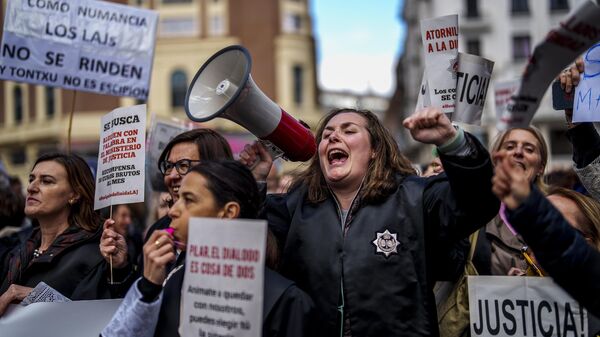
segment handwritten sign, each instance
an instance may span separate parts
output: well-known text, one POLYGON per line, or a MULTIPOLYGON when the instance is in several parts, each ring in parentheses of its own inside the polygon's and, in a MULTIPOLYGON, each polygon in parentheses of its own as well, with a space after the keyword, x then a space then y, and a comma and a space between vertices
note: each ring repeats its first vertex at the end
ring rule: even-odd
POLYGON ((95 196, 94 209, 98 209, 115 204, 144 202, 144 180, 146 111, 146 105, 136 105, 138 106, 118 108, 102 117, 101 122, 101 128, 95 196))
POLYGON ((471 336, 478 336, 587 336, 588 330, 588 316, 587 311, 549 278, 502 276, 469 276, 468 280, 471 336))
POLYGON ((573 115, 573 122, 591 122, 600 121, 600 43, 593 45, 585 54, 584 59, 584 73, 580 82, 575 91, 575 95, 573 115))
POLYGON ((457 75, 456 94, 455 96, 456 108, 451 120, 476 125, 481 125, 481 119, 488 88, 490 83, 494 62, 479 56, 462 53, 459 53, 459 63, 457 75))
POLYGON ((116 96, 128 96, 144 99, 148 98, 158 14, 153 11, 102 1, 86 0, 10 0, 7 5, 2 43, 0 53, 0 78, 3 79, 98 93, 116 96))
POLYGON ((430 101, 432 106, 440 107, 444 113, 452 113, 455 108, 455 103, 452 97, 455 93, 456 83, 456 72, 458 68, 458 15, 449 15, 421 21, 421 32, 425 55, 426 81, 429 87, 430 101))
POLYGON ((250 336, 261 337, 264 283, 264 266, 266 239, 266 222, 254 220, 226 220, 211 218, 190 218, 185 271, 182 295, 183 301, 180 330, 181 336, 250 336))
POLYGON ((513 127, 529 126, 547 88, 563 68, 567 66, 588 48, 600 39, 600 7, 594 1, 585 1, 561 23, 559 27, 551 30, 543 41, 536 47, 525 68, 518 90, 512 98, 506 110, 497 122, 497 129, 502 130, 513 127))

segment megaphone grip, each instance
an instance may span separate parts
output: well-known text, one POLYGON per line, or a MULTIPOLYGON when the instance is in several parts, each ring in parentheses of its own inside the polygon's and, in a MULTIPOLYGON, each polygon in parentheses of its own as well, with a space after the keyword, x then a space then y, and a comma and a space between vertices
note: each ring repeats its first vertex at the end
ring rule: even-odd
POLYGON ((261 138, 271 142, 281 149, 289 160, 294 161, 307 161, 313 156, 316 151, 316 142, 314 137, 310 131, 302 125, 290 115, 281 108, 281 118, 279 123, 274 131, 265 137, 261 138))

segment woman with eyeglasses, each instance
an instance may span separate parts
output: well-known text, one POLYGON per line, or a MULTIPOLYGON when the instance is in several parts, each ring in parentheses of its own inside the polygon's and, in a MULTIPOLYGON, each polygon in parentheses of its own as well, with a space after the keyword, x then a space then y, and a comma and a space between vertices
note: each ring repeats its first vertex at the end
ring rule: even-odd
MULTIPOLYGON (((163 176, 165 185, 174 204, 178 198, 178 194, 183 178, 188 172, 191 167, 197 164, 202 160, 217 160, 233 158, 231 149, 226 139, 214 130, 201 128, 188 131, 180 134, 173 138, 166 146, 159 157, 158 164, 159 169, 163 176)), ((114 291, 124 293, 137 275, 134 271, 133 264, 142 265, 143 261, 134 261, 127 255, 127 244, 125 238, 114 230, 114 220, 109 219, 105 221, 99 250, 108 263, 112 256, 113 270, 113 282, 123 286, 119 291, 116 286, 114 291)), ((172 219, 167 215, 155 222, 148 230, 144 242, 145 243, 155 230, 168 228, 172 219)))

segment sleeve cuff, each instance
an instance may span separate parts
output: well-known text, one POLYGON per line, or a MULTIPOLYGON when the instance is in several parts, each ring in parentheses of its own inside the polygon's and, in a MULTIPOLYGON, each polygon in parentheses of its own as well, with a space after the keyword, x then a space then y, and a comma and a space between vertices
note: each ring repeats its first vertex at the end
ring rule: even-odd
POLYGON ((464 133, 463 129, 457 126, 455 126, 457 132, 454 138, 443 144, 437 147, 438 152, 449 155, 454 155, 458 154, 467 148, 467 144, 464 133))

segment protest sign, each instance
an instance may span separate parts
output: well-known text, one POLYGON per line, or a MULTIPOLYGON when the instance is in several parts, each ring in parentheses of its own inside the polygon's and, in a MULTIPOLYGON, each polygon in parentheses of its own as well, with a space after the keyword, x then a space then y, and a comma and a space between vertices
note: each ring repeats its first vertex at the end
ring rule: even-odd
POLYGON ((164 183, 164 178, 158 167, 158 162, 160 155, 165 148, 169 141, 179 134, 192 129, 192 124, 174 119, 168 121, 164 120, 160 120, 157 116, 153 115, 151 119, 150 127, 148 136, 146 168, 146 173, 153 191, 166 192, 167 188, 164 183))
POLYGON ((459 62, 457 75, 456 94, 456 107, 451 120, 476 125, 481 125, 481 119, 488 88, 490 83, 494 62, 479 56, 462 53, 459 53, 459 62))
POLYGON ((456 74, 458 63, 458 15, 449 15, 436 18, 421 20, 421 28, 422 38, 425 54, 426 81, 429 88, 430 102, 432 106, 440 107, 444 113, 453 113, 455 106, 454 97, 457 79, 456 74))
POLYGON ((103 116, 101 120, 101 128, 94 205, 94 209, 98 209, 115 204, 131 203, 144 201, 144 181, 146 110, 146 105, 139 105, 135 106, 118 108, 103 116))
POLYGON ((507 107, 510 102, 512 95, 515 93, 519 86, 520 81, 518 78, 514 80, 506 81, 499 81, 494 83, 495 110, 496 120, 499 120, 504 113, 507 107))
POLYGON ((563 21, 560 26, 550 31, 542 42, 536 47, 525 68, 518 90, 512 98, 506 110, 498 121, 497 127, 500 131, 508 128, 528 126, 532 119, 548 86, 555 78, 559 72, 594 43, 600 39, 600 7, 594 2, 589 0, 584 2, 563 21))
POLYGON ((588 330, 588 316, 587 311, 549 278, 532 277, 496 276, 469 276, 468 280, 471 336, 560 336, 564 337, 571 336, 587 336, 588 330))
POLYGON ((65 302, 39 302, 24 306, 16 304, 11 304, 0 318, 0 336, 33 336, 56 337, 98 337, 103 328, 108 324, 121 303, 122 299, 75 301, 65 302))
POLYGON ((426 69, 424 69, 422 80, 419 89, 415 111, 418 111, 426 107, 432 106, 431 105, 430 98, 429 89, 427 81, 426 69))
POLYGON ((10 80, 118 96, 129 96, 145 100, 148 96, 151 74, 158 14, 153 11, 103 1, 85 0, 10 0, 7 5, 0 57, 0 79, 10 80))
POLYGON ((263 316, 264 268, 266 237, 266 222, 254 220, 225 220, 213 218, 190 218, 184 281, 181 297, 183 301, 179 332, 183 336, 261 336, 263 316))
POLYGON ((600 48, 600 44, 594 44, 585 54, 583 59, 584 63, 584 72, 578 86, 576 87, 575 94, 573 112, 573 122, 591 122, 600 121, 600 75, 600 48))

